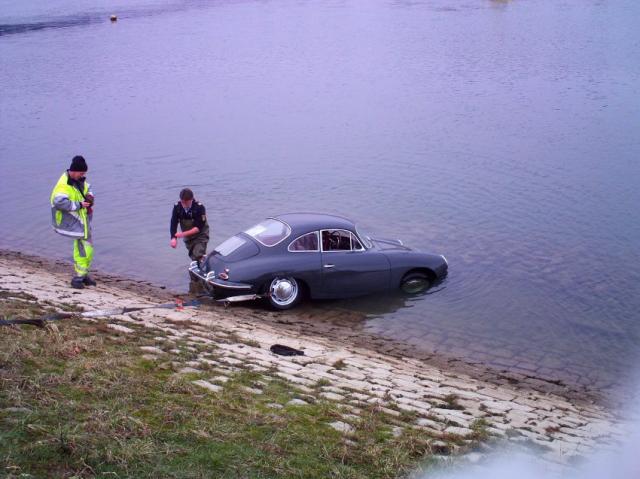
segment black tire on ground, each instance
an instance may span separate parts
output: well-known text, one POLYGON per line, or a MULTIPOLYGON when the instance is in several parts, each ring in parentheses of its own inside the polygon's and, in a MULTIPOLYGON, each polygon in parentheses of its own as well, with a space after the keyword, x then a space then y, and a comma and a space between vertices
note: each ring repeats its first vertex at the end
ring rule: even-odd
POLYGON ((400 287, 402 291, 406 294, 413 295, 422 293, 426 291, 431 287, 432 283, 432 279, 427 273, 421 272, 414 272, 406 274, 401 281, 400 287))
POLYGON ((297 305, 302 299, 302 290, 301 285, 297 282, 295 278, 289 277, 275 277, 267 287, 267 291, 269 303, 274 309, 281 310, 285 310, 290 309, 297 305))

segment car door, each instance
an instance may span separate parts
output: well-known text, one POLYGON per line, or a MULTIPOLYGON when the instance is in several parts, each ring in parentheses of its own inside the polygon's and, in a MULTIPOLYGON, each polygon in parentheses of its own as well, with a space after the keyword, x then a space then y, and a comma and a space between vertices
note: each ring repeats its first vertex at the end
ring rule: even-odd
POLYGON ((341 229, 329 229, 321 231, 322 282, 324 295, 328 297, 346 297, 373 293, 388 290, 390 279, 390 265, 385 255, 374 249, 365 249, 353 232, 341 229))
POLYGON ((319 240, 319 231, 314 231, 297 237, 288 246, 286 254, 277 258, 277 268, 286 271, 286 275, 294 276, 304 281, 308 286, 311 297, 322 297, 322 286, 321 263, 319 240))

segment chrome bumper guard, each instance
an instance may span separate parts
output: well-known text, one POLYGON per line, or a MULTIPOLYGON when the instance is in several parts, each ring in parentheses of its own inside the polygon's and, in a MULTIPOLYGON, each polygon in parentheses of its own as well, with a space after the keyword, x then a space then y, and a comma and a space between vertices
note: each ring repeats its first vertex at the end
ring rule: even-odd
POLYGON ((188 271, 206 283, 218 288, 223 288, 229 290, 249 290, 253 287, 247 284, 230 282, 216 278, 214 270, 205 274, 200 268, 197 261, 191 261, 188 271))

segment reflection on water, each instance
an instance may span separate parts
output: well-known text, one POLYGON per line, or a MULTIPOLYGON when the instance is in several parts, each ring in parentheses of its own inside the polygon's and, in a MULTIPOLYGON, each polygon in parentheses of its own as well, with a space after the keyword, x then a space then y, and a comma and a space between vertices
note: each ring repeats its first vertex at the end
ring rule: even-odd
POLYGON ((0 194, 4 225, 0 246, 56 257, 69 257, 70 244, 50 231, 47 202, 52 184, 74 154, 83 154, 89 162, 89 177, 96 192, 95 225, 96 267, 185 289, 187 254, 168 247, 168 215, 181 187, 190 186, 207 208, 214 244, 270 215, 294 211, 317 211, 349 215, 371 234, 402 239, 406 244, 447 256, 451 270, 439 293, 410 299, 380 298, 317 305, 322 312, 334 307, 366 316, 366 331, 434 350, 533 374, 551 375, 561 371, 565 379, 606 389, 619 380, 638 351, 640 295, 640 224, 637 219, 640 144, 638 138, 640 64, 628 60, 636 57, 638 2, 469 2, 439 1, 359 3, 141 1, 125 5, 103 0, 88 9, 83 2, 2 2, 0 21, 5 35, 0 38, 0 194), (29 25, 56 25, 74 28, 23 29, 29 25), (107 21, 112 12, 121 18, 115 25, 107 21))

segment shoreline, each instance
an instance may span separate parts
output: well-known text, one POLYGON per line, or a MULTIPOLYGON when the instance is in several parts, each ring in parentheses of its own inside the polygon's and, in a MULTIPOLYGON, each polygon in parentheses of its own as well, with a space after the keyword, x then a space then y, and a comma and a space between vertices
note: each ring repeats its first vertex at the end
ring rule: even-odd
MULTIPOLYGON (((323 318, 308 312, 275 313, 259 307, 228 307, 204 302, 199 308, 181 310, 148 310, 97 320, 118 334, 134 334, 133 325, 158 332, 154 345, 147 346, 140 353, 149 360, 169 357, 176 340, 214 349, 219 353, 214 359, 204 353, 180 365, 185 373, 206 374, 203 365, 230 374, 242 368, 284 380, 302 394, 337 403, 354 411, 374 405, 396 422, 396 427, 422 430, 445 437, 472 438, 478 421, 486 425, 486 434, 496 440, 524 443, 541 449, 543 457, 551 461, 564 463, 587 454, 600 442, 608 442, 618 431, 615 416, 593 397, 558 382, 495 371, 445 358, 419 358, 408 356, 400 345, 359 331, 337 312, 334 317, 323 318), (272 344, 283 344, 305 351, 305 356, 278 356, 268 351, 272 344)), ((71 307, 87 311, 119 307, 151 305, 171 301, 176 295, 160 286, 101 273, 94 274, 99 286, 78 291, 68 285, 68 264, 0 249, 0 291, 31 294, 37 300, 61 309, 71 307)), ((195 384, 214 393, 220 388, 209 380, 199 379, 195 384)), ((348 434, 348 424, 354 413, 340 420, 348 434)), ((64 321, 56 324, 64 329, 64 321)))
MULTIPOLYGON (((261 302, 248 302, 230 305, 226 307, 204 298, 200 309, 220 313, 228 317, 235 317, 239 320, 255 321, 297 335, 332 341, 341 345, 355 347, 403 360, 407 359, 422 362, 438 369, 469 375, 494 385, 517 385, 519 389, 559 395, 573 401, 588 404, 597 404, 613 408, 619 404, 612 404, 612 398, 599 391, 580 384, 571 384, 563 379, 492 367, 481 362, 473 362, 438 352, 425 351, 397 340, 383 337, 364 331, 362 325, 363 320, 360 314, 335 308, 331 310, 300 307, 287 311, 275 312, 261 302)), ((137 294, 152 302, 170 302, 177 297, 195 299, 193 295, 174 291, 163 285, 140 279, 133 279, 114 274, 97 271, 91 274, 99 281, 99 286, 107 286, 137 294)), ((44 258, 36 255, 0 248, 0 260, 5 259, 22 263, 27 267, 34 265, 61 276, 61 286, 65 287, 72 267, 68 261, 44 258)), ((82 293, 69 288, 70 293, 82 293)), ((118 305, 106 306, 112 308, 118 305)))

